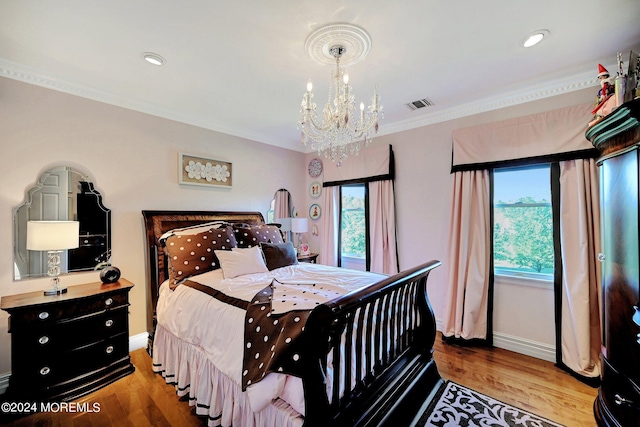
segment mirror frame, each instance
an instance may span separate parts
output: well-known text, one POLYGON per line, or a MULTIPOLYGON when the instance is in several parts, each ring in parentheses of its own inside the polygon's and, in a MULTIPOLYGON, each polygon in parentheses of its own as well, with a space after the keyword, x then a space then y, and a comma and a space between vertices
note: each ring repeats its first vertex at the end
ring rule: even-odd
POLYGON ((291 193, 285 188, 279 188, 274 194, 274 196, 270 204, 269 210, 267 212, 267 222, 271 222, 273 223, 277 222, 278 217, 279 218, 294 217, 295 207, 293 206, 291 193), (286 192, 287 196, 288 214, 285 216, 280 216, 276 217, 275 212, 275 205, 278 192, 286 192))
POLYGON ((32 218, 31 213, 32 208, 39 208, 37 197, 52 176, 66 171, 71 178, 67 180, 67 193, 66 206, 58 209, 66 209, 68 220, 80 220, 80 248, 64 251, 63 262, 67 267, 61 269, 60 275, 96 270, 101 269, 110 264, 111 252, 111 210, 104 206, 101 193, 95 189, 93 181, 87 174, 70 166, 55 166, 41 173, 35 184, 27 189, 24 202, 13 209, 14 268, 13 281, 26 280, 43 277, 48 277, 47 269, 43 267, 42 271, 32 272, 30 267, 31 263, 43 264, 40 258, 46 259, 46 252, 35 252, 39 255, 32 255, 26 248, 26 224, 28 220, 49 219, 54 218, 32 218), (104 228, 101 220, 97 226, 102 232, 94 234, 83 232, 86 228, 78 216, 77 205, 78 195, 92 195, 95 199, 95 204, 91 204, 90 212, 103 212, 105 216, 104 228), (96 261, 95 265, 80 266, 69 269, 67 261, 74 251, 91 251, 88 247, 103 253, 98 257, 94 257, 96 261), (70 194, 74 194, 71 199, 70 194), (31 260, 35 256, 35 260, 31 260))

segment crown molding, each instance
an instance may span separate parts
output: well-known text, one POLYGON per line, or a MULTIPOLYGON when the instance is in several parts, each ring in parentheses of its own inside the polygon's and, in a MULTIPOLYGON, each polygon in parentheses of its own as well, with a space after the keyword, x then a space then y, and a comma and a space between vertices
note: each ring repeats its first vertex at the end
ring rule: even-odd
POLYGON ((521 90, 509 92, 496 97, 486 98, 480 100, 420 116, 414 119, 409 119, 380 127, 379 135, 387 135, 464 117, 470 116, 499 109, 544 99, 592 87, 598 86, 598 79, 593 77, 593 72, 585 72, 552 81, 544 85, 526 87, 521 90))
MULTIPOLYGON (((8 61, 0 58, 0 76, 112 105, 159 117, 184 123, 258 142, 303 152, 312 152, 309 147, 292 142, 288 145, 280 139, 259 133, 251 132, 215 122, 208 118, 188 114, 175 110, 165 109, 153 104, 133 99, 127 99, 117 95, 53 77, 26 66, 8 61)), ((487 98, 436 112, 423 114, 418 117, 382 126, 378 135, 388 135, 451 120, 543 99, 591 87, 598 86, 598 81, 591 72, 584 72, 548 82, 547 84, 527 87, 495 97, 487 98)))

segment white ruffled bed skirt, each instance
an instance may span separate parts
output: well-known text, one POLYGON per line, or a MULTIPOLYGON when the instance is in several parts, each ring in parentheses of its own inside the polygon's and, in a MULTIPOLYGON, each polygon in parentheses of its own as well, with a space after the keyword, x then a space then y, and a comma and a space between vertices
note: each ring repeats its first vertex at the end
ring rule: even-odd
POLYGON ((154 338, 153 359, 153 371, 162 375, 167 383, 175 386, 177 395, 181 397, 188 395, 190 405, 195 407, 196 414, 207 417, 209 426, 275 427, 301 427, 305 419, 282 399, 277 399, 264 409, 258 412, 252 412, 247 394, 243 393, 240 386, 216 368, 203 351, 192 345, 182 341, 161 326, 157 325, 154 338))

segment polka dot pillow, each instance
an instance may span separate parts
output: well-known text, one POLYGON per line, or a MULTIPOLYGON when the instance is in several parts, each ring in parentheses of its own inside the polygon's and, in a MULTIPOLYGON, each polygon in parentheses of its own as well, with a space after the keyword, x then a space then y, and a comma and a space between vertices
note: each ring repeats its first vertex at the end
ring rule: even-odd
POLYGON ((257 246, 262 242, 280 244, 284 243, 280 229, 274 225, 249 225, 243 224, 241 225, 235 225, 234 228, 235 237, 239 248, 245 248, 257 246))
POLYGON ((166 240, 165 251, 169 264, 169 274, 170 286, 172 289, 183 281, 192 276, 200 274, 220 268, 220 264, 218 259, 215 254, 214 250, 230 250, 237 245, 232 228, 213 228, 201 233, 191 234, 180 234, 171 236, 166 240))

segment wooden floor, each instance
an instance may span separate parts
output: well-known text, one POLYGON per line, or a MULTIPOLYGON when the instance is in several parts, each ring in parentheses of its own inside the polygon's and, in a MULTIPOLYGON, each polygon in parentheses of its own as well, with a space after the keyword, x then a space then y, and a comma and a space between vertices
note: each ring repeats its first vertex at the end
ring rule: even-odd
POLYGON ((487 395, 495 399, 529 411, 569 427, 594 427, 596 424, 593 413, 593 404, 597 394, 597 389, 584 384, 565 371, 555 367, 553 363, 497 348, 492 349, 464 347, 442 343, 438 338, 435 347, 435 360, 442 377, 487 395))
MULTIPOLYGON (((525 409, 570 427, 595 427, 592 406, 598 390, 582 383, 548 362, 500 349, 470 348, 442 343, 438 337, 435 347, 436 364, 442 377, 473 389, 509 404, 525 409)), ((131 354, 136 370, 133 374, 78 400, 78 403, 99 404, 99 412, 69 413, 39 413, 0 425, 25 426, 58 426, 62 427, 121 426, 141 427, 150 426, 202 426, 207 424, 194 415, 187 401, 177 399, 173 387, 165 384, 163 378, 151 371, 151 361, 145 350, 137 350, 131 354)))

